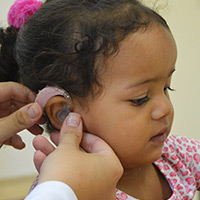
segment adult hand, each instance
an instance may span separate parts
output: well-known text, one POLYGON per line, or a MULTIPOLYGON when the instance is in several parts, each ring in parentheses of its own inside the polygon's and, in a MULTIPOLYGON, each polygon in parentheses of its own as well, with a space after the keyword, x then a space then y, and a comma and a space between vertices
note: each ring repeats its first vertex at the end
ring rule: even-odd
POLYGON ((35 97, 34 93, 30 90, 24 86, 20 84, 12 82, 2 82, 0 85, 0 95, 1 93, 0 104, 0 145, 5 144, 10 145, 18 149, 21 149, 25 147, 25 145, 21 138, 17 133, 24 129, 28 129, 31 133, 35 134, 41 134, 44 130, 36 124, 42 116, 42 108, 36 103, 30 103, 34 101, 35 97))
POLYGON ((65 120, 61 129, 58 147, 56 149, 49 143, 47 139, 41 136, 38 136, 34 139, 33 144, 37 151, 34 156, 34 160, 36 167, 40 172, 39 179, 39 184, 43 182, 52 180, 64 182, 71 187, 80 200, 85 200, 92 199, 99 200, 116 199, 116 193, 115 189, 118 181, 123 173, 122 165, 113 151, 104 141, 94 135, 88 134, 82 135, 82 122, 79 114, 74 113, 70 113, 68 117, 65 120), (86 152, 80 150, 80 145, 86 152))

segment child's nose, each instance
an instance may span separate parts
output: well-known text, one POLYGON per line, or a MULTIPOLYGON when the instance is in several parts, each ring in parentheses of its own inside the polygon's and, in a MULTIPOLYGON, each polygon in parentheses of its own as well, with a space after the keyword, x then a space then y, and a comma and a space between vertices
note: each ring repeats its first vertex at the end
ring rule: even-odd
POLYGON ((158 120, 162 118, 166 117, 173 113, 173 107, 171 102, 169 98, 170 97, 168 97, 164 94, 160 96, 156 99, 156 104, 153 110, 151 116, 152 114, 152 119, 157 120, 158 120))

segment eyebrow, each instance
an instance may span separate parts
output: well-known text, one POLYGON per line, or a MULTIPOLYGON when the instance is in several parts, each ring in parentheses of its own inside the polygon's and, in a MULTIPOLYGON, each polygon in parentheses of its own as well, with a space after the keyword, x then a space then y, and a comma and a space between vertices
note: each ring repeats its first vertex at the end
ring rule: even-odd
MULTIPOLYGON (((133 83, 127 86, 126 89, 130 89, 130 88, 145 84, 151 82, 155 81, 156 80, 158 79, 156 78, 152 78, 154 79, 148 79, 139 83, 133 83)), ((175 67, 172 71, 171 70, 168 76, 169 77, 176 71, 175 67)))

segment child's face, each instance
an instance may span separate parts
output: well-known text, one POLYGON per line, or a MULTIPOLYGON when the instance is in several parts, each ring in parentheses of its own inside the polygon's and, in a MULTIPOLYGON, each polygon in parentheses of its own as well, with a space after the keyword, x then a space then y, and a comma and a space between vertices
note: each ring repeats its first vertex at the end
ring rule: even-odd
POLYGON ((137 33, 129 35, 120 45, 120 49, 118 54, 108 59, 106 66, 107 70, 102 77, 104 89, 101 96, 89 102, 89 110, 85 109, 77 110, 82 116, 84 122, 85 130, 101 137, 111 146, 123 164, 124 168, 131 168, 140 167, 155 161, 161 156, 161 150, 164 142, 170 131, 173 119, 173 108, 166 88, 170 87, 171 77, 174 70, 177 53, 175 43, 173 38, 169 31, 162 27, 155 26, 146 31, 138 31, 137 33))

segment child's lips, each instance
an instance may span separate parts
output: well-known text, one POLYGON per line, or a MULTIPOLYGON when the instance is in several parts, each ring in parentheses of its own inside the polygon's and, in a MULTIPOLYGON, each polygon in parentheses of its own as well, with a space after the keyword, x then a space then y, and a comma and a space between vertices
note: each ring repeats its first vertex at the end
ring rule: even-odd
POLYGON ((150 138, 150 141, 156 143, 164 143, 164 142, 166 139, 168 135, 169 129, 170 128, 166 127, 164 128, 160 131, 159 132, 159 133, 154 136, 150 138))
POLYGON ((150 139, 151 142, 158 143, 163 143, 166 139, 167 138, 166 133, 162 133, 164 134, 160 134, 155 136, 150 139))

